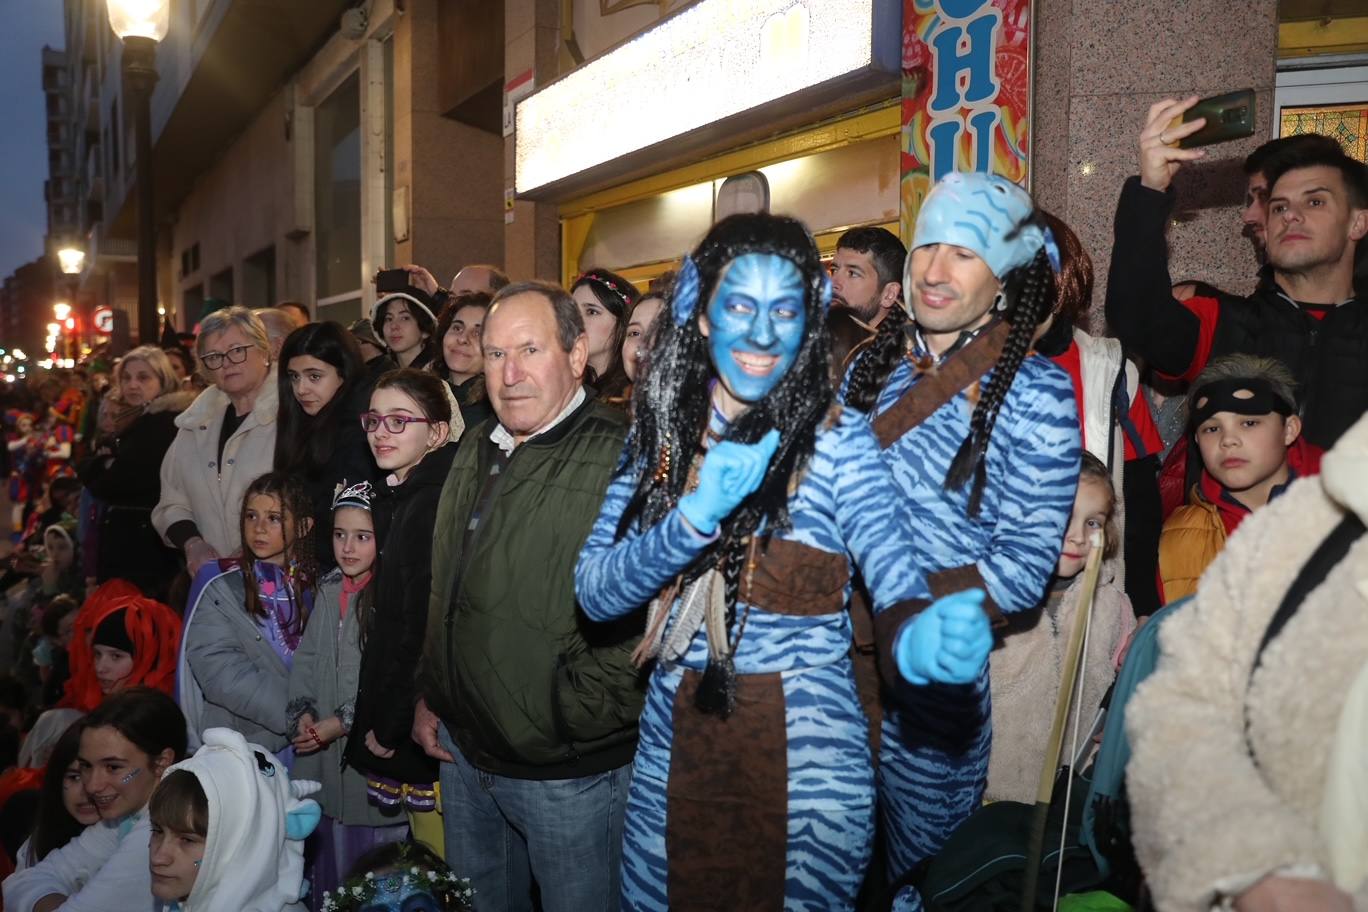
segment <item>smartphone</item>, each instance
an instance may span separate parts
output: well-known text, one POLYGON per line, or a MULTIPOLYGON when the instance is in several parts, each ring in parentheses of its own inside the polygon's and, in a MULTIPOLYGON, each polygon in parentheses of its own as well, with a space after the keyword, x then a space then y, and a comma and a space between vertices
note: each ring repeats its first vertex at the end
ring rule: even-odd
POLYGON ((377 272, 376 279, 376 291, 383 294, 408 291, 409 286, 409 272, 404 269, 384 269, 377 272))
POLYGON ((1178 141, 1178 146, 1184 149, 1195 148, 1252 136, 1255 130, 1255 95, 1253 89, 1246 89, 1200 100, 1182 115, 1181 121, 1185 123, 1205 117, 1205 124, 1200 130, 1178 141))

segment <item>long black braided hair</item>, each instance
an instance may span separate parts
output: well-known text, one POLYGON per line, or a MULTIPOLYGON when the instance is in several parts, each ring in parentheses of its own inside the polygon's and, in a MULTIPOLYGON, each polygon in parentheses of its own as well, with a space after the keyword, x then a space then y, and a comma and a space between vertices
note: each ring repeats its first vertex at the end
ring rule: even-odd
POLYGON ((777 254, 797 265, 803 279, 805 323, 803 340, 794 362, 765 397, 737 417, 725 431, 724 439, 754 444, 771 429, 778 429, 781 439, 760 486, 722 522, 717 539, 684 574, 689 581, 715 566, 722 570, 730 618, 736 604, 748 540, 764 522, 767 534, 789 526, 788 501, 792 484, 812 454, 819 428, 834 398, 829 379, 829 346, 823 313, 829 281, 812 238, 804 226, 794 219, 766 214, 740 214, 726 218, 714 226, 691 256, 698 280, 693 289, 685 278, 687 267, 673 288, 651 352, 646 380, 634 390, 634 421, 624 457, 641 470, 641 476, 616 530, 619 539, 634 525, 646 529, 661 520, 686 492, 694 459, 700 454, 712 407, 710 387, 716 376, 699 322, 727 264, 749 253, 777 254))
MULTIPOLYGON (((1011 271, 1004 280, 1002 292, 1007 305, 1001 315, 1011 327, 997 363, 985 388, 981 391, 970 420, 970 431, 953 459, 943 484, 946 490, 959 490, 973 480, 966 511, 970 517, 978 516, 986 483, 988 445, 1000 410, 1020 366, 1031 349, 1037 328, 1051 315, 1057 294, 1055 275, 1047 251, 1042 246, 1030 262, 1011 271)), ((871 412, 886 381, 907 348, 908 319, 902 309, 895 309, 881 322, 874 338, 852 369, 845 399, 847 406, 871 412)), ((1046 223, 1039 209, 1015 228, 1010 238, 1031 224, 1044 228, 1046 223)), ((910 297, 911 289, 905 286, 904 295, 910 297)))
POLYGON ((905 310, 900 306, 890 309, 879 324, 875 334, 857 356, 851 368, 844 404, 862 412, 871 412, 887 379, 907 348, 907 330, 911 324, 905 310))
POLYGON ((966 512, 971 518, 978 515, 986 482, 988 444, 1000 410, 1022 362, 1031 349, 1036 329, 1051 312, 1055 296, 1055 279, 1047 253, 1041 247, 1030 263, 1009 273, 1003 288, 1009 304, 1003 316, 1012 325, 986 388, 982 390, 970 420, 970 431, 951 464, 944 483, 945 490, 961 489, 972 478, 972 486, 966 512))

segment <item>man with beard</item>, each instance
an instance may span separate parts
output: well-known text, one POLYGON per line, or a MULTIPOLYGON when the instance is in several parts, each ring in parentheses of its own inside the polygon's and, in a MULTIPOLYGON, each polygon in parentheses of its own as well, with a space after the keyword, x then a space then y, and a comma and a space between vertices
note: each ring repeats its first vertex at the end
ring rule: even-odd
POLYGON ((850 311, 871 330, 876 329, 891 308, 897 306, 902 292, 901 277, 907 250, 895 234, 881 227, 862 227, 848 230, 839 238, 830 274, 833 288, 832 306, 850 311))

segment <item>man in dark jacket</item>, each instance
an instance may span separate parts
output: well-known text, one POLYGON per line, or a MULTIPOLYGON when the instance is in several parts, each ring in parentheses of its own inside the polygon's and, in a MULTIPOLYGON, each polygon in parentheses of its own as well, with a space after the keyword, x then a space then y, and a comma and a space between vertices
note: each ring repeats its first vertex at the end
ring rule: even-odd
POLYGON ((1178 149, 1176 142, 1202 126, 1201 121, 1172 125, 1197 99, 1163 101, 1152 106, 1140 139, 1140 175, 1126 181, 1118 207, 1106 306, 1108 322, 1126 346, 1163 374, 1189 381, 1199 375, 1211 358, 1236 352, 1275 357, 1289 366, 1298 382, 1306 437, 1311 443, 1328 448, 1368 407, 1368 302, 1354 297, 1355 250, 1368 232, 1368 175, 1364 165, 1322 144, 1310 144, 1281 155, 1268 176, 1269 192, 1265 222, 1267 259, 1273 273, 1249 297, 1198 294, 1180 303, 1171 294, 1164 231, 1172 204, 1169 184, 1181 163, 1203 157, 1203 149, 1178 149))
POLYGON ((495 415, 468 431, 444 487, 434 530, 431 600, 413 736, 440 764, 447 862, 473 882, 475 910, 531 910, 534 879, 546 912, 616 908, 623 820, 644 690, 631 658, 644 619, 638 615, 616 624, 594 624, 577 608, 573 570, 619 459, 626 430, 621 412, 596 403, 581 382, 588 357, 583 320, 572 298, 557 286, 522 282, 502 289, 492 302, 481 333, 487 389, 495 415))

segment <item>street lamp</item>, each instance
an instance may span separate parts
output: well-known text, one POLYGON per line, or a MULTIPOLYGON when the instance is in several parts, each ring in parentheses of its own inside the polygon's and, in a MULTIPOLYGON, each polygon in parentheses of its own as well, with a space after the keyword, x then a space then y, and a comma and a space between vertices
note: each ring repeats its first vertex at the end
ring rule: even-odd
POLYGON ((68 275, 78 275, 83 271, 85 256, 84 251, 78 248, 66 247, 57 251, 60 268, 62 273, 68 275))
POLYGON ((53 306, 54 317, 58 323, 64 323, 71 315, 71 305, 66 302, 56 302, 53 306))
POLYGON ((151 95, 158 78, 155 65, 156 46, 165 36, 169 27, 169 0, 107 0, 107 12, 111 28, 123 42, 122 67, 125 90, 133 104, 138 194, 138 322, 142 344, 156 344, 160 334, 157 311, 154 204, 152 180, 150 108, 151 95))

